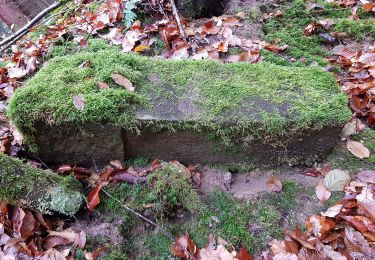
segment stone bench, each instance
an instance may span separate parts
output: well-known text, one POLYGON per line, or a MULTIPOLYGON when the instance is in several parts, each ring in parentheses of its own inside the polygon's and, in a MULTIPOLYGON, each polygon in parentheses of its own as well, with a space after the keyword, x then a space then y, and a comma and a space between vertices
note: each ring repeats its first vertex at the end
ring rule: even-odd
POLYGON ((36 152, 43 161, 54 164, 73 163, 84 165, 101 164, 113 159, 126 159, 138 157, 158 158, 164 160, 178 160, 184 163, 233 163, 256 164, 311 163, 327 155, 337 140, 342 126, 350 116, 345 95, 340 93, 332 75, 317 67, 285 67, 268 64, 251 64, 245 63, 223 64, 213 61, 174 61, 124 54, 110 48, 90 49, 86 52, 54 58, 21 88, 17 90, 9 105, 8 115, 23 134, 32 151, 36 152), (136 92, 130 92, 115 83, 111 76, 114 73, 121 74, 133 83, 136 92), (73 96, 82 96, 84 103, 83 109, 77 109, 73 103, 73 96), (109 87, 104 89, 98 87, 98 80, 107 83, 109 87), (88 60, 90 66, 79 66, 88 60))

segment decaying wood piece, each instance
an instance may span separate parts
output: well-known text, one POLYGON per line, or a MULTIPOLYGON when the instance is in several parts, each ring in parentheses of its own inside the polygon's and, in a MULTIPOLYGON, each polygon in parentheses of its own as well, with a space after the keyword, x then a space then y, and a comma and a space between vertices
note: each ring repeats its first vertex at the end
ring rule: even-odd
POLYGON ((70 176, 61 176, 48 170, 37 169, 30 165, 24 163, 20 160, 0 153, 0 202, 5 202, 40 210, 44 214, 55 212, 66 215, 72 216, 78 211, 83 202, 83 197, 81 193, 81 184, 74 178, 70 176))

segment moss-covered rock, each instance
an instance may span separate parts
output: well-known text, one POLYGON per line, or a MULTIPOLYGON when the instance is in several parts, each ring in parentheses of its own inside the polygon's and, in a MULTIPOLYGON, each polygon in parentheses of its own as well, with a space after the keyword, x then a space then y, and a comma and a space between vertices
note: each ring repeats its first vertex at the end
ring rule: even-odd
POLYGON ((111 49, 100 50, 96 48, 94 52, 86 52, 52 59, 24 87, 17 90, 9 105, 8 115, 25 136, 29 144, 36 144, 40 154, 46 161, 88 163, 116 158, 123 159, 125 149, 125 157, 158 157, 165 160, 178 159, 187 162, 243 162, 252 159, 269 162, 289 162, 325 154, 331 148, 340 127, 350 115, 346 96, 340 93, 332 75, 317 67, 284 67, 266 63, 253 65, 247 63, 223 64, 213 61, 194 61, 188 60, 176 61, 156 59, 127 54, 111 49), (137 89, 133 94, 116 84, 111 77, 115 72, 128 78, 137 89), (84 110, 76 109, 72 101, 75 94, 84 98, 84 110), (101 80, 110 86, 102 91, 97 84, 101 80), (90 66, 79 67, 86 61, 90 61, 90 66), (173 137, 172 133, 180 134, 173 137))
POLYGON ((55 212, 71 216, 75 214, 81 206, 83 201, 83 197, 80 192, 81 186, 77 180, 70 176, 64 177, 49 171, 38 169, 23 163, 18 159, 0 153, 0 201, 4 201, 40 210, 43 213, 47 214, 55 212))

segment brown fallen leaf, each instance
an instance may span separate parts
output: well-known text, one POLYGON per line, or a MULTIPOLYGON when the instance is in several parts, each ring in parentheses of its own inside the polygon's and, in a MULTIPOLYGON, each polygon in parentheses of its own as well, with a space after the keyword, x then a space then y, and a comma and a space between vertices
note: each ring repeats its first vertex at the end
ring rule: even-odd
POLYGON ((319 183, 316 188, 316 194, 319 200, 323 203, 324 203, 330 198, 331 194, 331 193, 325 186, 323 180, 320 180, 319 183))
POLYGON ((181 257, 185 259, 196 259, 199 254, 199 249, 190 238, 189 234, 187 233, 184 235, 180 235, 177 239, 173 244, 171 244, 169 248, 171 253, 176 256, 181 257))
POLYGON ((358 158, 362 159, 369 158, 370 156, 370 151, 361 143, 356 141, 348 140, 347 143, 347 148, 352 154, 358 158))
POLYGON ((282 190, 283 186, 280 180, 275 176, 271 176, 266 183, 267 184, 267 188, 272 191, 279 192, 282 190))
POLYGON ((248 251, 246 247, 242 247, 239 252, 238 255, 238 259, 241 260, 253 260, 253 257, 252 256, 248 251))
POLYGON ((92 190, 88 196, 87 201, 88 199, 88 208, 91 212, 100 202, 100 199, 99 194, 102 188, 103 187, 99 184, 97 184, 95 188, 92 190))
POLYGON ((112 78, 117 84, 122 86, 126 88, 128 91, 133 92, 134 92, 135 89, 133 85, 130 80, 123 76, 119 74, 112 74, 111 76, 112 78))

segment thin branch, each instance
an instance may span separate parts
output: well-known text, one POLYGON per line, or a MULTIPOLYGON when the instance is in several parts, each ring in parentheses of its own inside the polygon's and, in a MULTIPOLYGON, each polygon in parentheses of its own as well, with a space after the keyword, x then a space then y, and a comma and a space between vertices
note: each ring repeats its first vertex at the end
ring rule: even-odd
POLYGON ((175 17, 177 24, 179 28, 180 33, 184 40, 186 40, 186 34, 181 23, 181 22, 176 5, 174 0, 170 0, 170 2, 172 6, 173 13, 175 17))
POLYGON ((154 226, 160 230, 165 236, 169 238, 173 241, 174 240, 173 236, 159 225, 151 220, 149 219, 137 212, 127 206, 119 200, 111 195, 106 190, 102 189, 102 192, 112 199, 119 203, 122 207, 129 211, 138 217, 154 226))
POLYGON ((37 23, 45 16, 59 7, 65 2, 61 1, 58 1, 60 2, 55 2, 50 6, 46 9, 44 10, 40 13, 27 24, 19 30, 14 34, 8 37, 2 41, 0 42, 0 46, 4 46, 1 50, 1 52, 8 48, 14 43, 27 33, 33 26, 37 23))

